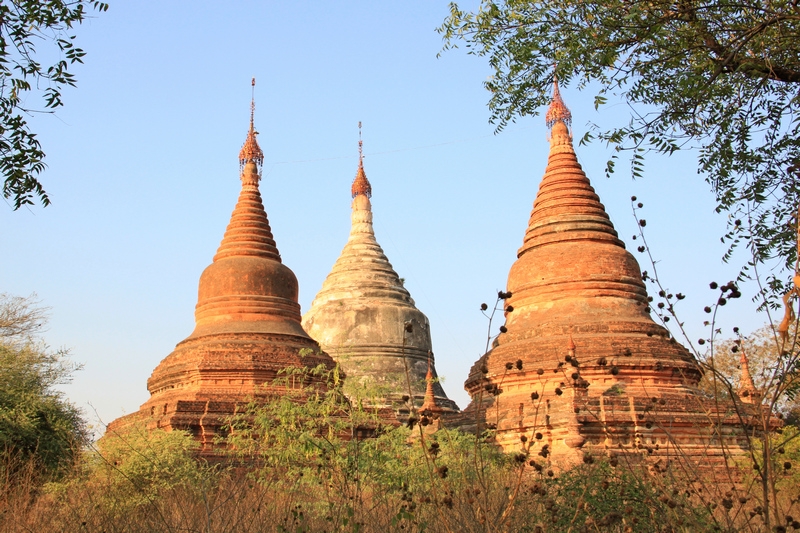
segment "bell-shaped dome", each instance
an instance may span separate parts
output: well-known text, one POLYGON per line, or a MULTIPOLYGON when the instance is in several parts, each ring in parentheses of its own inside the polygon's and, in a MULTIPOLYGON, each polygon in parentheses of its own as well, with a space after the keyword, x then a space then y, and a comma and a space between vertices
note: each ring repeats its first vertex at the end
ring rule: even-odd
POLYGON ((191 337, 197 337, 210 334, 253 331, 307 336, 300 325, 300 307, 298 301, 298 284, 294 273, 281 262, 258 188, 258 170, 255 162, 246 160, 242 174, 242 189, 225 234, 211 265, 201 274, 196 312, 196 328, 191 337))

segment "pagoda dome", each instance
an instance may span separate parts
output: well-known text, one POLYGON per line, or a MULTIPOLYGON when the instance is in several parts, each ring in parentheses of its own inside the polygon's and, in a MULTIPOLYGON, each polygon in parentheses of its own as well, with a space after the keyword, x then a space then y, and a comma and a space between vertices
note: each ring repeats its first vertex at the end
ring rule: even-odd
POLYGON ((244 164, 242 175, 242 191, 222 241, 211 265, 206 268, 200 278, 196 311, 196 327, 190 338, 213 334, 255 331, 307 336, 300 324, 300 307, 298 303, 298 282, 293 272, 282 263, 258 190, 258 172, 255 162, 249 161, 244 164))

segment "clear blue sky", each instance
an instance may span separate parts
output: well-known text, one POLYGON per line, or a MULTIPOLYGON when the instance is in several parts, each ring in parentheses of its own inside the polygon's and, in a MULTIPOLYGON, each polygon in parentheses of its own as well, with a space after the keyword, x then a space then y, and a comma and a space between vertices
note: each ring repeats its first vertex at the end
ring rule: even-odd
MULTIPOLYGON (((64 390, 72 401, 106 422, 137 409, 147 398, 146 380, 157 364, 192 331, 198 279, 219 244, 239 190, 237 156, 248 127, 251 77, 256 76, 256 124, 265 159, 262 195, 282 258, 300 280, 300 303, 304 313, 344 245, 349 231, 350 187, 357 165, 357 123, 362 120, 366 171, 372 184, 376 237, 431 324, 437 366, 448 394, 464 408, 468 399, 461 385, 486 341, 486 321, 478 310, 482 301, 492 304, 520 245, 548 152, 543 117, 524 118, 495 136, 486 105, 489 95, 481 85, 490 72, 485 60, 455 49, 437 58, 442 42, 435 30, 449 12, 446 2, 152 2, 112 2, 109 10, 77 28, 79 44, 89 53, 77 69, 78 87, 65 93, 66 106, 56 114, 32 117, 48 157, 42 180, 54 204, 13 212, 9 203, 0 208, 0 291, 22 296, 35 292, 52 313, 46 339, 54 347, 67 347, 85 367, 64 390)), ((725 216, 715 214, 713 196, 695 170, 694 154, 649 159, 645 178, 633 182, 622 164, 613 178, 605 179, 606 147, 577 147, 579 158, 628 248, 635 250, 631 194, 644 201, 648 235, 663 280, 673 291, 688 294, 680 309, 693 338, 704 336, 702 307, 716 299, 707 282, 728 280, 734 271, 721 262, 725 216)), ((593 110, 592 95, 567 87, 561 91, 573 114, 576 139, 584 134, 588 121, 603 123, 628 117, 624 104, 593 110)), ((723 309, 723 328, 756 329, 766 321, 748 300, 755 290, 745 288, 745 297, 723 309)))

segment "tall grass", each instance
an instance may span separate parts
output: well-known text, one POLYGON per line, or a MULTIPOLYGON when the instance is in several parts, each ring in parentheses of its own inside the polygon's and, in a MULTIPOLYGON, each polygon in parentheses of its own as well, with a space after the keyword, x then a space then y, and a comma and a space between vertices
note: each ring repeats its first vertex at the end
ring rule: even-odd
MULTIPOLYGON (((504 456, 491 442, 491 431, 477 435, 441 428, 435 431, 436 419, 426 426, 413 423, 398 427, 381 425, 379 414, 344 402, 339 383, 331 378, 328 389, 300 389, 265 405, 255 403, 231 420, 231 433, 220 450, 227 460, 213 464, 196 459, 197 444, 186 432, 145 431, 143 426, 133 426, 123 433, 105 436, 97 447, 85 451, 72 473, 63 481, 41 484, 32 471, 6 487, 0 506, 0 533, 65 531, 106 532, 385 532, 740 531, 762 531, 763 521, 747 482, 734 487, 722 487, 722 500, 704 482, 612 458, 588 458, 579 467, 556 473, 542 457, 520 453, 504 456)), ((791 516, 783 517, 779 527, 800 526, 791 516)), ((433 418, 429 413, 413 413, 412 419, 433 418)), ((747 466, 742 464, 741 479, 747 478, 747 466)))

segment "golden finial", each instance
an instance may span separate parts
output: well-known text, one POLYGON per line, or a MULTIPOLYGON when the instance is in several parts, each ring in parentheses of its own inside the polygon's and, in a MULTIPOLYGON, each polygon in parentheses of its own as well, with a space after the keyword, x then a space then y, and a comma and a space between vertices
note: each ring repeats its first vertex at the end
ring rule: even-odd
POLYGON ((239 159, 241 170, 249 162, 255 163, 260 173, 264 158, 263 152, 258 145, 256 137, 257 133, 254 128, 254 115, 255 105, 254 98, 255 78, 252 78, 251 85, 252 89, 251 102, 251 113, 249 130, 244 144, 239 155, 239 159))
POLYGON ((372 190, 371 185, 366 176, 363 166, 363 142, 361 136, 361 129, 362 125, 360 120, 358 124, 359 132, 359 140, 358 144, 359 156, 359 164, 356 176, 351 187, 351 194, 353 198, 361 194, 371 199, 372 190))
POLYGON ((552 128, 556 122, 561 121, 568 127, 571 127, 571 113, 563 101, 562 97, 561 97, 556 73, 554 74, 553 89, 553 95, 551 103, 545 116, 547 128, 552 128))

